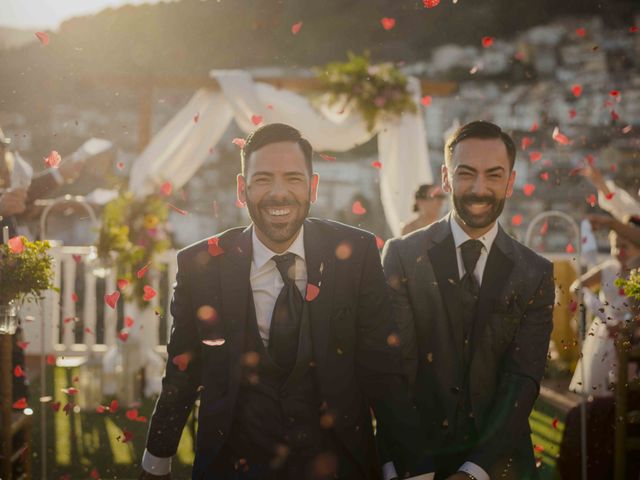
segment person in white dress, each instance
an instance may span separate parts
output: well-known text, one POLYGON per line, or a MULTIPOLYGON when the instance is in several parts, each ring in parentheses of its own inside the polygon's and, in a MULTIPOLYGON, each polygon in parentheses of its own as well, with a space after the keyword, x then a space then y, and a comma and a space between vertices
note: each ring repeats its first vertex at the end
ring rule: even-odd
MULTIPOLYGON (((581 277, 583 292, 583 302, 586 308, 595 315, 584 342, 581 358, 577 366, 569 388, 573 392, 580 393, 585 392, 594 396, 613 396, 612 384, 616 382, 616 351, 612 334, 618 329, 622 322, 630 320, 631 314, 628 304, 628 299, 615 283, 616 278, 628 275, 629 270, 640 267, 640 247, 631 241, 612 230, 609 235, 612 258, 596 266, 581 277)), ((580 286, 577 279, 571 287, 575 293, 580 286)), ((625 222, 630 226, 636 224, 637 219, 625 222)))

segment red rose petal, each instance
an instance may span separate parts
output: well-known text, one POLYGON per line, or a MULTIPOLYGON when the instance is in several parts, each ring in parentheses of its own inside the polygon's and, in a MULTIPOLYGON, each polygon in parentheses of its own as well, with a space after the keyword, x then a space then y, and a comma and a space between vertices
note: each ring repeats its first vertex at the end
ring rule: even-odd
POLYGON ((134 409, 127 410, 126 415, 126 417, 130 420, 136 420, 138 417, 138 410, 134 408, 134 409))
POLYGON ((531 184, 525 184, 523 187, 523 191, 525 196, 531 196, 535 190, 535 185, 531 184))
POLYGON ((566 253, 568 253, 570 254, 575 252, 575 249, 571 243, 568 243, 565 249, 566 253))
POLYGON ((588 196, 586 200, 588 204, 592 207, 596 207, 595 206, 597 202, 597 199, 595 194, 592 194, 588 196))
POLYGON ((36 32, 35 35, 41 43, 41 44, 46 46, 47 45, 50 43, 50 39, 47 33, 39 31, 40 32, 36 32))
POLYGON ((523 137, 521 141, 521 149, 523 150, 527 150, 529 146, 531 146, 533 143, 533 139, 530 137, 523 137))
POLYGON ((614 122, 615 121, 619 119, 619 115, 614 111, 616 110, 613 110, 610 112, 611 118, 614 122))
POLYGON ((564 145, 569 145, 571 142, 567 136, 561 133, 559 127, 555 127, 555 128, 552 135, 553 140, 554 140, 558 143, 564 145))
POLYGON ((244 139, 240 138, 234 138, 232 141, 232 143, 240 148, 244 148, 246 142, 244 139))
POLYGON ((25 350, 28 346, 31 343, 29 342, 21 341, 17 341, 16 344, 16 346, 22 350, 25 350))
POLYGON ((426 107, 431 105, 432 103, 432 96, 428 95, 426 95, 421 98, 421 104, 426 107))
POLYGON ((383 248, 385 244, 385 240, 380 237, 376 235, 376 244, 378 249, 382 249, 383 248))
POLYGON ((12 404, 12 407, 15 409, 22 409, 27 408, 28 404, 27 405, 26 397, 21 397, 12 404))
POLYGON ((143 288, 144 293, 143 296, 143 300, 148 301, 149 301, 157 295, 157 292, 149 285, 145 285, 143 288))
POLYGON ((263 117, 259 115, 252 115, 251 117, 251 121, 255 126, 260 125, 263 121, 263 117))
POLYGON ((321 289, 317 286, 310 283, 308 283, 307 286, 305 299, 309 302, 313 301, 319 294, 321 289))
POLYGON ((577 28, 575 32, 580 37, 585 37, 586 33, 586 29, 583 27, 579 27, 581 28, 577 28))
POLYGON ((82 261, 82 257, 81 255, 73 254, 72 255, 73 260, 77 263, 80 263, 82 261))
POLYGON ((384 29, 388 31, 389 30, 393 29, 397 21, 393 18, 383 17, 380 21, 381 24, 384 29))
POLYGON ((615 193, 616 192, 610 192, 606 194, 605 193, 605 197, 607 200, 611 200, 614 197, 615 193))
POLYGON ((539 445, 535 444, 537 445, 534 445, 534 451, 540 453, 545 451, 543 450, 545 450, 543 446, 539 445))
POLYGON ((335 161, 337 157, 326 154, 324 154, 320 153, 319 156, 323 159, 327 161, 335 161))
POLYGON ((75 292, 71 294, 71 299, 74 303, 78 302, 78 296, 75 292))
POLYGON ((107 407, 106 407, 102 405, 97 406, 95 412, 101 414, 105 412, 107 407))
POLYGON ((167 202, 167 205, 172 209, 181 215, 186 216, 188 215, 188 212, 179 208, 172 204, 167 202))
POLYGON ((549 173, 547 172, 543 172, 540 174, 540 178, 544 181, 548 181, 549 177, 549 173))
POLYGON ((534 122, 530 128, 530 132, 536 132, 539 128, 538 123, 536 122, 534 122))
POLYGON ((523 216, 521 214, 517 214, 513 216, 511 220, 512 225, 517 226, 521 225, 523 220, 523 216))
POLYGON ((149 262, 139 269, 136 273, 137 278, 139 279, 143 278, 146 273, 150 267, 151 266, 151 262, 149 262))
POLYGON ((540 229, 540 235, 543 236, 548 232, 548 223, 546 220, 540 229))
POLYGON ((295 35, 299 33, 303 25, 303 23, 304 22, 300 21, 296 23, 294 23, 291 27, 291 33, 295 35))
POLYGON ((361 215, 365 214, 367 210, 365 209, 360 201, 355 201, 352 206, 352 213, 356 214, 357 215, 361 215))
POLYGON ((47 364, 50 365, 55 365, 56 363, 56 357, 53 355, 47 355, 47 364))
POLYGON ((134 324, 135 323, 133 319, 129 316, 126 316, 124 320, 125 327, 127 328, 131 328, 134 324))
POLYGON ((559 418, 554 418, 552 421, 552 427, 555 429, 557 429, 559 420, 557 419, 559 418))
POLYGON ((620 91, 618 90, 611 90, 609 93, 610 96, 614 97, 618 97, 620 95, 620 91))
POLYGON ((531 163, 534 163, 538 161, 542 158, 542 153, 538 151, 533 151, 529 153, 529 156, 531 163))
POLYGON ((167 197, 171 195, 173 188, 172 183, 169 181, 165 181, 160 187, 160 191, 161 195, 167 197))
POLYGON ((180 371, 185 371, 187 368, 192 356, 190 353, 184 353, 174 357, 172 360, 172 363, 177 366, 180 371))
POLYGON ((58 168, 61 161, 61 157, 56 150, 52 150, 48 156, 44 158, 45 165, 49 168, 58 168))
POLYGON ((129 334, 127 331, 121 331, 117 334, 118 337, 122 342, 126 342, 128 340, 129 334))
POLYGON ((638 32, 638 27, 634 25, 630 27, 629 26, 629 31, 630 33, 634 33, 638 32))
POLYGON ((483 48, 487 48, 491 46, 494 42, 494 38, 490 36, 484 36, 481 41, 483 48))
POLYGON ((440 0, 423 0, 423 4, 425 8, 433 8, 439 5, 440 4, 440 0))
POLYGON ((54 412, 58 412, 59 411, 61 406, 61 403, 62 402, 59 401, 51 403, 51 407, 54 412))
POLYGON ((113 413, 117 411, 119 407, 119 405, 118 400, 114 399, 115 400, 112 400, 109 407, 109 411, 113 413))
POLYGON ((379 161, 373 161, 371 164, 373 168, 380 169, 382 168, 382 163, 379 161))
POLYGON ((100 480, 100 475, 97 469, 95 468, 91 471, 90 475, 93 480, 100 480))
POLYGON ((24 376, 24 372, 21 366, 20 365, 16 365, 13 371, 14 376, 19 378, 24 376))
POLYGON ((104 295, 104 299, 105 303, 113 309, 115 309, 119 298, 120 298, 120 291, 116 291, 111 294, 106 294, 104 295))
POLYGON ((8 244, 9 249, 11 253, 16 254, 21 254, 24 250, 25 248, 22 236, 16 236, 14 237, 9 239, 8 244))
POLYGON ((118 170, 123 170, 124 168, 124 163, 122 162, 117 162, 116 166, 118 170))
POLYGON ((78 393, 78 389, 77 389, 74 387, 69 387, 65 389, 62 389, 60 390, 69 395, 75 395, 78 393))
POLYGON ((124 279, 118 279, 117 281, 117 285, 120 290, 123 290, 128 286, 129 282, 128 280, 124 279))
POLYGON ((583 89, 581 85, 577 84, 576 84, 572 86, 571 90, 575 98, 576 97, 580 97, 582 93, 583 89))
POLYGON ((224 249, 223 248, 219 246, 219 238, 215 237, 208 239, 208 251, 211 256, 215 257, 220 255, 224 253, 224 249))

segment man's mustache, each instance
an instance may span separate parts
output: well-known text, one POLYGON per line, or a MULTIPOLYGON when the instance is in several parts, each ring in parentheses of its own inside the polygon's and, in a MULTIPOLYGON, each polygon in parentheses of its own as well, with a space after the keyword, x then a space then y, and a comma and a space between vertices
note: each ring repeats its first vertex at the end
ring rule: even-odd
POLYGON ((463 196, 461 200, 464 204, 477 203, 487 203, 493 205, 497 202, 496 198, 492 196, 480 196, 473 194, 463 196))

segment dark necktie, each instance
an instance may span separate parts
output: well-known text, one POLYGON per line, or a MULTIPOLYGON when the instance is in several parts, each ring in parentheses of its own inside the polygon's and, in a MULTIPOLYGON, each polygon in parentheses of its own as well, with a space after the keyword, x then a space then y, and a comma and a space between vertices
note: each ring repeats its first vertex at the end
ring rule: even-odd
POLYGON ((465 242, 461 246, 461 250, 462 258, 465 269, 465 273, 462 278, 460 285, 463 290, 464 317, 463 322, 465 345, 468 348, 468 343, 471 333, 476 310, 476 306, 479 293, 479 285, 475 276, 474 271, 482 250, 483 245, 481 241, 472 239, 465 242))
POLYGON ((275 303, 270 328, 268 349, 275 363, 288 372, 293 368, 297 355, 300 324, 304 300, 295 283, 295 254, 287 253, 272 257, 284 282, 284 285, 275 303))

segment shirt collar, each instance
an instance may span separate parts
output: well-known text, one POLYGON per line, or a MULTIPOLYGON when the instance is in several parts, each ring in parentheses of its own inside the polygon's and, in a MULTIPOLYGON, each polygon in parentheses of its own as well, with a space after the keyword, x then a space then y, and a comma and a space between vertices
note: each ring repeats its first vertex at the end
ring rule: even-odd
MULTIPOLYGON (((471 238, 462 228, 455 219, 452 213, 449 220, 454 239, 455 247, 458 248, 465 242, 471 238)), ((482 236, 478 238, 483 244, 487 252, 489 252, 498 233, 498 222, 496 221, 491 229, 482 236)))
MULTIPOLYGON (((258 269, 262 268, 274 255, 279 255, 271 250, 260 241, 256 234, 255 227, 252 230, 252 259, 258 269)), ((300 229, 296 238, 285 253, 289 252, 294 254, 305 260, 304 239, 304 224, 300 229)))

